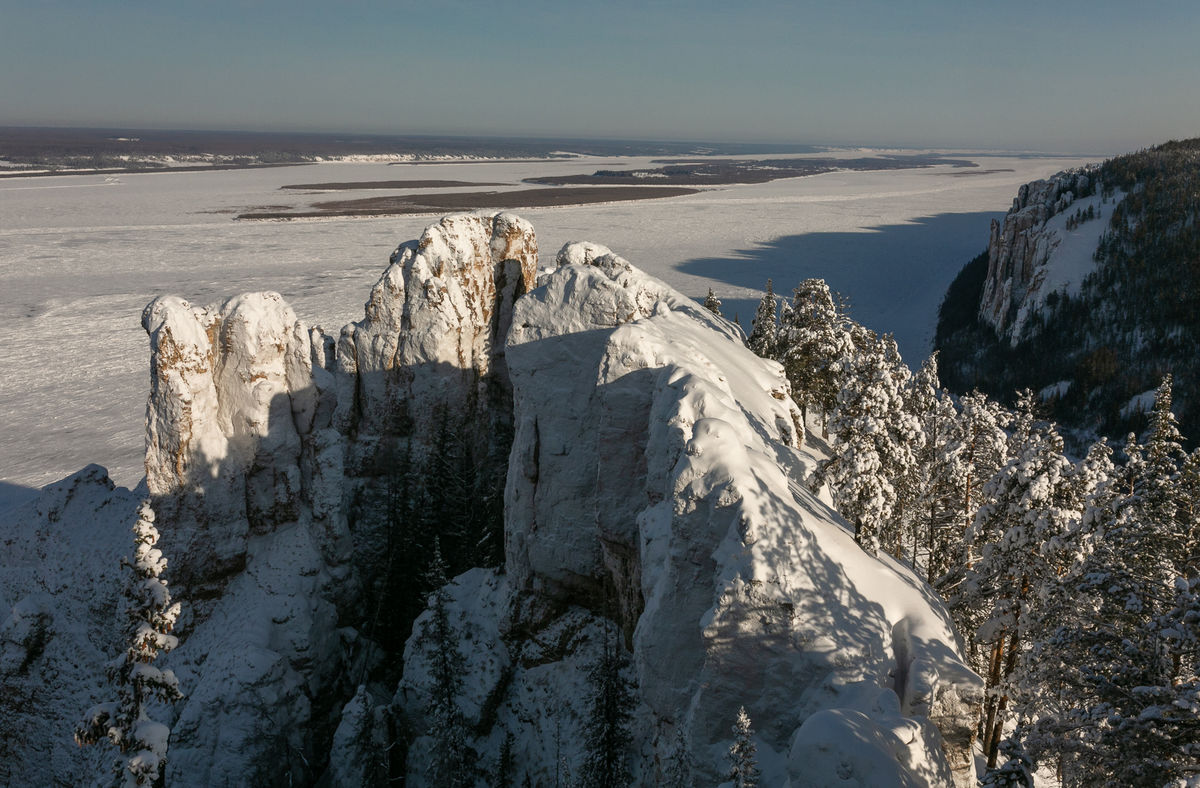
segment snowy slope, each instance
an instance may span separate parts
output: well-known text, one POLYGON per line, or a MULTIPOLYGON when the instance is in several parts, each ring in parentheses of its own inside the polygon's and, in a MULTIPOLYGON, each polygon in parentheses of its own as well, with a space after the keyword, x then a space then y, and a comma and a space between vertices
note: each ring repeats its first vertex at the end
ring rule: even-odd
POLYGON ((137 497, 126 488, 114 488, 104 468, 94 464, 61 481, 47 486, 35 499, 4 513, 0 523, 0 720, 0 785, 22 786, 47 785, 71 775, 105 774, 113 757, 99 748, 79 749, 71 736, 84 711, 95 703, 110 700, 103 667, 118 651, 119 604, 124 576, 120 560, 130 552, 137 497))
MULTIPOLYGON (((971 783, 969 708, 981 686, 957 653, 948 617, 930 590, 901 566, 864 555, 839 517, 802 487, 800 476, 813 459, 801 454, 794 413, 780 368, 745 351, 736 329, 601 247, 575 244, 559 254, 560 267, 517 305, 507 356, 514 383, 517 428, 506 495, 506 575, 467 574, 452 585, 454 615, 469 634, 470 695, 468 717, 484 729, 475 744, 489 763, 507 732, 524 758, 521 769, 534 780, 551 780, 562 762, 577 772, 581 763, 580 681, 595 655, 606 609, 628 638, 637 688, 634 740, 642 749, 638 777, 642 784, 659 783, 681 740, 692 755, 697 783, 718 783, 736 709, 744 703, 756 725, 765 785, 816 785, 835 773, 847 785, 971 783), (551 758, 546 741, 569 742, 551 758)), ((406 682, 396 700, 419 731, 429 684, 428 617, 419 620, 406 654, 406 682)), ((410 766, 410 777, 420 785, 421 771, 410 766)))

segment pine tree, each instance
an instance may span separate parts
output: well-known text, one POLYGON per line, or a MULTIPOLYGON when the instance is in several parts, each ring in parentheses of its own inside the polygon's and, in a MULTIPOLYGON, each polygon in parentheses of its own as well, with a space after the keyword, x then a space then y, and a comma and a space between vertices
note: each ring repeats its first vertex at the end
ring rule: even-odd
POLYGON ((161 577, 167 566, 167 560, 156 546, 160 535, 154 525, 154 513, 148 501, 142 501, 134 527, 134 546, 132 558, 123 559, 123 565, 130 569, 130 577, 125 588, 128 645, 124 653, 108 664, 106 671, 109 680, 116 688, 118 700, 95 705, 75 730, 75 740, 80 745, 91 745, 105 738, 122 752, 113 767, 124 786, 155 784, 163 774, 170 731, 167 726, 148 717, 145 708, 150 701, 174 702, 182 697, 177 679, 172 671, 157 668, 153 664, 159 655, 175 648, 179 641, 172 632, 180 612, 180 603, 172 602, 167 582, 161 577))
POLYGON ((753 741, 754 732, 751 726, 751 720, 744 706, 740 706, 733 727, 734 739, 727 756, 731 767, 726 778, 732 782, 734 788, 753 788, 758 785, 760 774, 757 765, 756 747, 753 741))
POLYGON ((844 319, 834 302, 833 297, 823 279, 806 279, 794 290, 792 303, 782 316, 778 336, 777 358, 783 365, 792 390, 792 395, 807 421, 808 405, 816 406, 826 418, 836 405, 840 384, 839 365, 852 351, 849 335, 844 325, 844 319))
POLYGON ((433 751, 429 771, 431 785, 448 788, 458 788, 474 784, 473 775, 462 764, 474 762, 474 758, 469 756, 466 741, 466 724, 459 706, 458 698, 461 693, 464 661, 458 646, 459 634, 449 619, 450 598, 447 590, 446 564, 442 556, 439 541, 435 538, 433 558, 429 570, 429 583, 434 589, 430 597, 431 620, 424 633, 432 645, 431 693, 426 709, 430 726, 427 733, 433 740, 433 751))
POLYGON ((933 353, 924 363, 916 375, 909 381, 903 399, 906 412, 917 425, 920 435, 913 448, 913 462, 907 475, 900 480, 900 509, 904 519, 904 531, 909 542, 908 555, 914 571, 919 569, 920 553, 924 552, 926 577, 931 583, 944 573, 949 563, 948 546, 941 541, 954 526, 955 512, 953 508, 955 493, 953 485, 949 483, 948 457, 944 449, 951 439, 959 417, 948 394, 940 388, 937 369, 937 354, 933 353))
POLYGON ((752 325, 752 330, 747 342, 749 349, 762 358, 775 359, 777 350, 777 299, 773 291, 772 281, 768 279, 766 285, 766 291, 758 306, 752 325))
POLYGON ((833 457, 822 466, 814 481, 819 484, 826 481, 830 484, 839 512, 855 525, 855 540, 869 553, 876 554, 881 547, 894 554, 902 552, 902 534, 896 516, 900 498, 896 483, 912 472, 915 447, 921 439, 918 423, 903 407, 903 391, 909 376, 890 336, 879 337, 861 326, 853 325, 851 330, 855 351, 843 366, 844 382, 831 423, 838 439, 833 457))
MULTIPOLYGON (((960 632, 971 634, 979 622, 971 622, 968 612, 955 606, 966 573, 976 560, 966 536, 973 523, 982 498, 983 486, 1008 459, 1008 436, 1004 430, 1010 420, 1010 414, 977 390, 960 399, 961 411, 939 453, 935 484, 947 490, 947 519, 933 536, 929 574, 932 583, 951 603, 951 609, 960 632)), ((975 669, 984 670, 977 663, 975 669)))
POLYGON ((583 785, 589 788, 618 788, 632 784, 628 752, 632 739, 630 728, 634 699, 625 674, 628 667, 628 661, 610 626, 606 625, 600 653, 588 672, 591 712, 585 724, 585 743, 586 751, 582 774, 583 785))
POLYGON ((1021 655, 1035 636, 1037 602, 1044 584, 1056 581, 1072 558, 1064 554, 1065 537, 1076 528, 1082 505, 1072 478, 1074 466, 1062 455, 1062 440, 1052 425, 1035 425, 1033 394, 1026 390, 1019 398, 1012 458, 989 480, 969 538, 974 545, 981 545, 978 562, 968 571, 964 591, 982 613, 982 623, 974 633, 975 642, 992 647, 985 681, 990 694, 985 706, 984 747, 989 769, 995 767, 1009 704, 1024 700, 1020 695, 1028 686, 1020 669, 1021 655))
POLYGON ((716 296, 712 288, 709 288, 708 293, 703 303, 704 307, 717 316, 721 316, 720 308, 722 303, 716 296))

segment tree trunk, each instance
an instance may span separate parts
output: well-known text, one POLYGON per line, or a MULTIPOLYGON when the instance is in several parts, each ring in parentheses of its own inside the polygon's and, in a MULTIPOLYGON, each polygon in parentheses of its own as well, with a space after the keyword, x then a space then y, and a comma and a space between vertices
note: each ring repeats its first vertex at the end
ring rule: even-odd
MULTIPOLYGON (((987 751, 987 766, 990 770, 995 768, 998 760, 998 748, 1004 722, 1004 714, 1008 704, 1008 696, 1006 694, 1000 696, 997 706, 997 711, 989 747, 987 751)), ((1005 678, 1010 676, 1015 668, 1018 651, 1017 635, 1015 631, 1011 638, 1008 654, 1005 663, 1005 669, 1004 674, 1005 678)))
POLYGON ((993 647, 985 689, 987 693, 983 720, 982 745, 985 752, 990 750, 992 733, 998 698, 990 692, 999 685, 1001 667, 1003 660, 1003 646, 1005 637, 1001 636, 993 647))

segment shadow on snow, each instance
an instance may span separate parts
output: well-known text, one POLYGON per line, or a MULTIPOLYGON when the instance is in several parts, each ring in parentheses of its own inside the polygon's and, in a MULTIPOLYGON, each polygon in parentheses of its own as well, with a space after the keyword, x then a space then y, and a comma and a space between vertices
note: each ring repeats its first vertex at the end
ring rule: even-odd
MULTIPOLYGON (((836 291, 849 299, 851 317, 875 331, 894 333, 900 349, 910 366, 916 367, 931 350, 937 310, 948 287, 958 271, 987 245, 991 220, 1003 218, 1003 212, 945 213, 915 219, 907 223, 872 226, 856 232, 816 232, 786 236, 738 252, 735 258, 698 258, 681 263, 677 270, 738 287, 762 290, 770 277, 777 295, 790 298, 793 288, 804 278, 821 277, 836 291)), ((748 333, 758 300, 723 298, 722 312, 731 317, 736 314, 748 333)))

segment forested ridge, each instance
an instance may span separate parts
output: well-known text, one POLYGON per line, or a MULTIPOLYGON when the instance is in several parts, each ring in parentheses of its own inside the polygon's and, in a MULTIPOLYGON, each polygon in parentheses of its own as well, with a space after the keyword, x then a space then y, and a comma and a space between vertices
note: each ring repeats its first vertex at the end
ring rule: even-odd
POLYGON ((948 290, 940 310, 935 340, 945 384, 960 394, 977 388, 1010 404, 1019 389, 1041 390, 1063 382, 1048 400, 1049 415, 1066 427, 1114 437, 1147 426, 1145 410, 1125 407, 1133 397, 1152 390, 1167 373, 1175 377, 1175 410, 1184 422, 1195 423, 1200 405, 1200 304, 1200 138, 1163 145, 1110 159, 1094 171, 1093 188, 1101 191, 1105 227, 1094 255, 1096 268, 1075 294, 1050 293, 1015 345, 980 319, 979 308, 988 262, 986 253, 968 263, 948 290))

